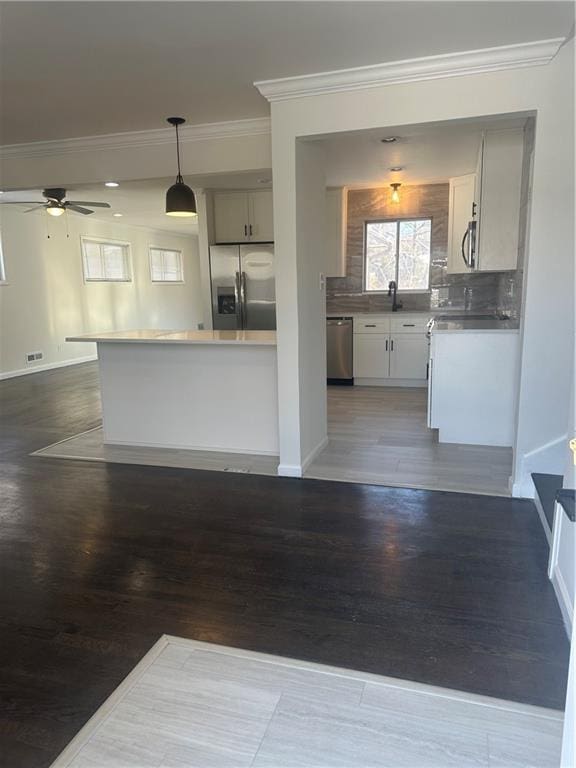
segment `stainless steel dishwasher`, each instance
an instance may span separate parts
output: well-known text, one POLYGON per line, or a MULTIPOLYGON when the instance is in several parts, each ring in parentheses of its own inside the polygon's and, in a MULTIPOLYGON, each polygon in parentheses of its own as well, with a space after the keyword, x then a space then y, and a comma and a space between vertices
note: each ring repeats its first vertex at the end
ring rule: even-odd
POLYGON ((328 384, 336 384, 353 385, 353 319, 349 317, 328 317, 327 322, 327 378, 328 384))

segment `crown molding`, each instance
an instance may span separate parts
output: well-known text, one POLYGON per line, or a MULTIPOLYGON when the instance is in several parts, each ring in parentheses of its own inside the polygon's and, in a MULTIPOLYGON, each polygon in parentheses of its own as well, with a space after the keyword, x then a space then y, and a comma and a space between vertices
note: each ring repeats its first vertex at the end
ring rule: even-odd
MULTIPOLYGON (((15 159, 36 158, 94 151, 150 148, 174 143, 174 128, 163 128, 151 130, 119 133, 37 142, 0 146, 0 160, 15 159)), ((182 126, 179 130, 181 144, 198 141, 270 134, 271 124, 269 117, 233 121, 182 126)))
POLYGON ((414 82, 543 65, 552 60, 564 42, 564 37, 546 40, 404 60, 341 70, 256 82, 255 86, 268 101, 273 102, 344 91, 361 90, 380 86, 414 82))

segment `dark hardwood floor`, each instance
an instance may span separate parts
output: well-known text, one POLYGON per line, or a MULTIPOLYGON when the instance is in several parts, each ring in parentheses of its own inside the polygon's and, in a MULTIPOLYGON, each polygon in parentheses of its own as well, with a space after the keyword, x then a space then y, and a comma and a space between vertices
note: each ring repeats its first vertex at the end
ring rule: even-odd
POLYGON ((546 575, 547 544, 535 507, 529 501, 326 482, 123 465, 109 465, 32 457, 28 453, 100 422, 96 366, 88 364, 1 382, 0 557, 0 764, 9 768, 43 768, 60 751, 162 633, 332 664, 556 708, 563 707, 569 648, 553 592, 546 575))

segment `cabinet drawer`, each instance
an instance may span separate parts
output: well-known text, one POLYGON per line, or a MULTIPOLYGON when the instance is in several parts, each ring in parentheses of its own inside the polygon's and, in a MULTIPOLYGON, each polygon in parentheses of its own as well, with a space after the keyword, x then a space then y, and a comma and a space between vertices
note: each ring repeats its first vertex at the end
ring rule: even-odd
POLYGON ((388 334, 390 330, 390 319, 380 317, 372 318, 365 316, 356 316, 354 319, 354 334, 388 334))
POLYGON ((423 316, 411 316, 400 316, 391 318, 390 325, 390 329, 392 333, 412 333, 425 334, 427 329, 427 325, 430 318, 427 314, 423 316))

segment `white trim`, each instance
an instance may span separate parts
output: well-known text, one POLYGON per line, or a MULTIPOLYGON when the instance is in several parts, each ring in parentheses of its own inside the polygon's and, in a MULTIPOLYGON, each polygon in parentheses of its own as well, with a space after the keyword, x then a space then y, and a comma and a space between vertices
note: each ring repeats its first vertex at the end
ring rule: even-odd
POLYGON ((545 40, 389 62, 347 69, 255 82, 255 86, 265 98, 272 102, 344 91, 359 90, 388 85, 475 74, 549 64, 564 42, 564 37, 545 40))
POLYGON ((323 449, 327 446, 329 441, 328 436, 325 436, 315 448, 313 448, 302 462, 301 468, 303 475, 309 466, 323 449))
POLYGON ((573 611, 570 601, 568 590, 561 573, 555 565, 552 572, 551 580, 557 599, 561 612, 565 628, 569 639, 571 638, 572 633, 573 611))
POLYGON ((303 474, 301 465, 279 464, 277 471, 278 476, 288 477, 301 478, 303 474))
POLYGON ((429 382, 425 379, 403 379, 381 378, 370 378, 354 377, 354 386, 368 386, 391 387, 418 388, 426 388, 429 382))
MULTIPOLYGON (((0 146, 0 160, 20 159, 72 154, 81 152, 145 148, 174 144, 174 133, 172 127, 159 129, 108 134, 97 136, 89 136, 0 146)), ((179 130, 180 144, 197 141, 267 134, 271 131, 270 117, 262 117, 242 120, 182 126, 179 130)))
POLYGON ((220 645, 173 636, 164 634, 153 646, 74 737, 52 764, 51 768, 68 768, 81 750, 105 723, 113 712, 168 646, 174 646, 186 649, 192 652, 196 650, 294 669, 319 673, 345 679, 380 685, 397 690, 484 707, 534 718, 536 724, 538 720, 562 722, 564 716, 561 711, 445 688, 343 668, 220 645))
POLYGON ((552 533, 549 526, 547 519, 545 515, 544 509, 538 494, 535 489, 534 496, 534 502, 548 542, 549 546, 553 545, 552 544, 552 533))
POLYGON ((19 369, 11 371, 0 373, 0 380, 8 379, 64 367, 95 361, 98 359, 96 354, 82 357, 35 366, 31 368, 19 369))
POLYGON ((73 738, 52 764, 51 768, 63 768, 69 765, 79 752, 94 735, 129 692, 138 682, 152 664, 171 642, 167 635, 162 635, 136 666, 131 671, 122 682, 96 711, 93 715, 73 738))
POLYGON ((553 586, 561 612, 566 631, 570 640, 572 633, 572 628, 574 608, 571 602, 569 592, 562 573, 558 565, 558 556, 561 531, 565 513, 560 504, 556 502, 554 510, 554 520, 548 566, 548 576, 553 586))

